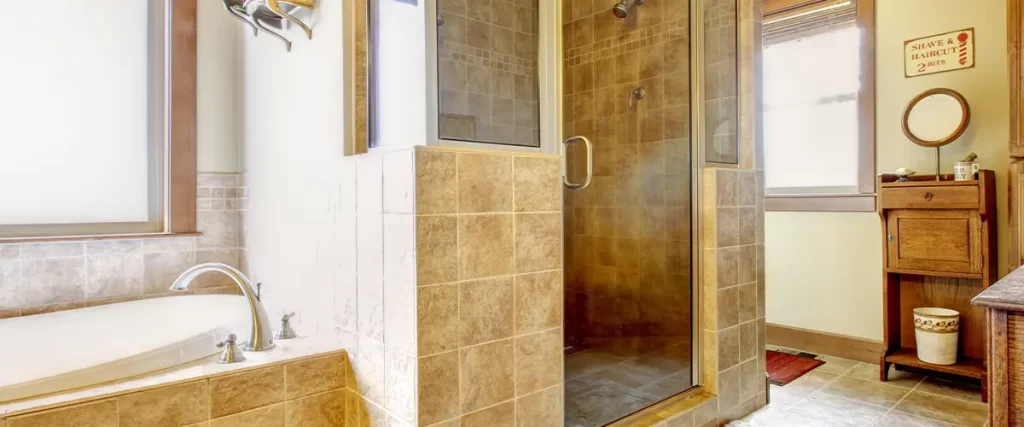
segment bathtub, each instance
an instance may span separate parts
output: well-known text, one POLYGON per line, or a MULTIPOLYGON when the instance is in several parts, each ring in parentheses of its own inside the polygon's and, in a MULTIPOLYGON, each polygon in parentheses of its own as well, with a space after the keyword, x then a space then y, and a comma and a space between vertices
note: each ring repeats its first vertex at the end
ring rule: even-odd
POLYGON ((247 339, 249 310, 245 297, 231 295, 188 295, 143 300, 30 316, 0 320, 0 404, 11 401, 123 379, 172 367, 219 353, 215 345, 233 331, 240 341, 247 339))

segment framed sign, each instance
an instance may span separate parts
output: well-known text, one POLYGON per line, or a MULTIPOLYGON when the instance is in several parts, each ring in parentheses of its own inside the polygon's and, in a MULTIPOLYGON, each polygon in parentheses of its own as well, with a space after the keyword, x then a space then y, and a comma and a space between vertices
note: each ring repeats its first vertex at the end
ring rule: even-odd
POLYGON ((969 28, 906 41, 904 45, 905 65, 905 78, 914 77, 931 74, 975 67, 974 34, 974 28, 969 28))

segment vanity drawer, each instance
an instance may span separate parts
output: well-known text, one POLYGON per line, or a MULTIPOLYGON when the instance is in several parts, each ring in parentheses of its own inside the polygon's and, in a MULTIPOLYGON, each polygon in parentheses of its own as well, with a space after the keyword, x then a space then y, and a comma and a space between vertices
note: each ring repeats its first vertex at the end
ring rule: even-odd
POLYGON ((954 186, 926 186, 884 187, 881 190, 880 205, 884 209, 979 209, 979 189, 977 185, 956 185, 954 186))

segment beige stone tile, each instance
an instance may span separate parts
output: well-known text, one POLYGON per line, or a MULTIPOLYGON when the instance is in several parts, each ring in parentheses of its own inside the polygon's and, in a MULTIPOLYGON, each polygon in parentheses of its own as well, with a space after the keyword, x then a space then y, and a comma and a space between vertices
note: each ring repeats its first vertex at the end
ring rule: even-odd
POLYGON ((895 406, 896 410, 923 417, 967 426, 982 426, 987 420, 987 405, 980 403, 971 402, 913 390, 900 403, 895 406))
POLYGON ((891 410, 875 425, 879 427, 959 427, 960 425, 937 420, 934 420, 909 414, 896 410, 891 410))
POLYGON ((717 247, 728 247, 737 245, 739 241, 738 216, 738 208, 728 207, 718 207, 715 220, 716 228, 716 237, 717 247))
POLYGON ((558 159, 543 158, 524 156, 515 156, 514 160, 515 164, 514 181, 515 192, 514 197, 514 211, 521 212, 558 211, 562 208, 561 198, 562 194, 561 169, 558 159))
POLYGON ((21 255, 21 245, 15 244, 8 244, 4 245, 0 245, 0 261, 10 261, 19 260, 21 255))
POLYGON ((693 410, 694 416, 694 425, 702 426, 709 422, 716 421, 718 413, 718 397, 713 397, 698 406, 693 410))
POLYGON ((887 408, 891 408, 901 399, 909 393, 909 389, 887 385, 884 383, 863 380, 851 377, 844 376, 837 379, 818 392, 821 394, 846 398, 887 408))
POLYGON ((418 395, 419 421, 421 425, 428 425, 456 417, 460 412, 459 351, 455 351, 432 356, 421 357, 418 362, 418 378, 419 388, 418 395))
POLYGON ((237 211, 221 210, 223 211, 197 211, 197 230, 204 234, 196 239, 196 246, 198 249, 207 248, 238 248, 238 215, 237 211))
POLYGON ((464 280, 501 275, 511 274, 513 270, 513 214, 498 214, 496 215, 460 215, 458 219, 458 247, 459 279, 464 280))
POLYGON ((83 256, 85 253, 85 246, 83 242, 58 242, 56 243, 29 243, 20 245, 21 249, 21 259, 25 260, 34 259, 57 258, 63 258, 83 256))
POLYGON ((158 294, 167 292, 174 281, 183 272, 187 269, 195 265, 195 253, 191 251, 187 252, 165 252, 145 253, 143 260, 144 267, 143 280, 143 294, 158 294))
POLYGON ((741 323, 753 321, 757 318, 757 293, 756 295, 757 288, 755 283, 750 283, 748 284, 737 287, 738 315, 738 321, 741 323))
POLYGON ((417 280, 419 286, 441 283, 458 281, 458 265, 459 259, 457 243, 458 231, 458 220, 456 216, 419 216, 417 220, 416 240, 417 250, 416 256, 417 266, 417 280))
POLYGON ((285 398, 289 400, 344 387, 346 382, 346 355, 338 354, 285 364, 284 368, 285 382, 284 381, 285 398))
POLYGON ((461 427, 513 427, 515 424, 515 401, 509 401, 504 403, 464 415, 460 419, 461 427))
POLYGON ((0 260, 0 311, 13 310, 19 310, 23 305, 20 294, 18 289, 21 282, 21 278, 20 261, 16 258, 12 260, 0 260))
POLYGON ((144 239, 142 243, 142 251, 147 254, 151 253, 166 252, 190 252, 195 250, 195 243, 196 239, 192 236, 187 238, 158 238, 144 239))
POLYGON ((756 358, 759 354, 758 341, 758 325, 756 321, 749 321, 739 326, 739 359, 741 362, 756 358))
POLYGON ((515 277, 515 328, 516 334, 523 334, 557 326, 562 323, 563 298, 562 289, 562 271, 551 271, 540 273, 519 275, 515 277))
POLYGON ((112 255, 120 255, 138 253, 142 253, 142 239, 133 239, 131 240, 105 240, 89 241, 85 242, 85 253, 89 256, 112 255))
POLYGON ((513 362, 513 340, 509 339, 467 348, 460 350, 460 390, 461 408, 464 413, 484 408, 512 398, 514 393, 513 362))
POLYGON ((451 152, 445 152, 430 150, 416 150, 416 214, 449 214, 457 212, 456 154, 451 152))
POLYGON ((418 318, 418 349, 420 357, 451 350, 458 348, 459 334, 459 311, 458 307, 459 299, 459 284, 454 284, 420 287, 418 293, 418 306, 417 310, 418 318))
POLYGON ((389 347, 386 352, 385 359, 385 406, 389 412, 399 417, 403 421, 411 423, 415 422, 416 416, 416 380, 417 360, 415 356, 408 355, 389 347))
POLYGON ((837 374, 822 372, 817 368, 805 374, 797 379, 782 387, 773 385, 771 387, 771 397, 773 404, 777 404, 781 407, 787 408, 801 401, 811 394, 823 388, 831 382, 838 378, 837 374))
POLYGON ((719 373, 718 386, 718 397, 720 408, 731 408, 741 403, 740 396, 740 366, 736 366, 729 369, 724 370, 719 373))
POLYGON ((459 283, 459 314, 460 346, 466 346, 513 336, 514 324, 513 278, 509 276, 459 283))
POLYGON ((860 363, 858 361, 827 355, 821 355, 817 358, 826 362, 814 370, 818 371, 827 372, 841 375, 846 373, 860 363))
POLYGON ((515 227, 515 250, 516 272, 521 273, 557 269, 561 266, 561 232, 562 220, 560 214, 554 213, 550 214, 514 214, 515 227))
POLYGON ((717 321, 719 330, 732 327, 738 324, 739 320, 739 287, 731 287, 733 288, 722 289, 718 290, 718 300, 717 309, 718 317, 717 321))
POLYGON ((559 427, 563 425, 563 397, 562 386, 551 388, 521 397, 516 400, 516 426, 521 427, 559 427))
POLYGON ((927 377, 919 384, 915 390, 939 395, 941 396, 955 398, 973 402, 981 402, 981 388, 980 384, 975 384, 964 381, 953 381, 945 379, 933 377, 927 377))
MULTIPOLYGON (((195 263, 198 264, 214 262, 226 264, 230 266, 239 266, 237 248, 215 248, 213 249, 207 249, 197 250, 195 254, 195 263)), ((220 287, 237 286, 233 280, 228 275, 216 273, 214 274, 203 274, 197 277, 190 287, 190 289, 203 289, 220 287)))
POLYGON ((258 408, 213 420, 208 423, 210 427, 285 427, 285 403, 280 403, 272 405, 258 408))
POLYGON ((718 287, 723 288, 734 286, 738 284, 738 268, 740 253, 740 249, 736 247, 730 247, 726 248, 720 248, 715 251, 716 258, 710 261, 717 259, 717 264, 715 268, 718 287))
POLYGON ((561 329, 553 329, 549 331, 516 337, 515 342, 515 386, 516 394, 520 396, 558 384, 562 381, 562 353, 563 343, 561 329))
POLYGON ((87 256, 86 263, 87 279, 85 289, 86 299, 97 299, 141 295, 142 291, 143 267, 143 256, 140 252, 121 255, 109 255, 87 256))
POLYGON ((737 243, 741 245, 751 245, 756 243, 756 226, 755 222, 757 219, 755 208, 749 207, 741 207, 736 210, 737 216, 737 243))
POLYGON ((119 427, 143 427, 176 426, 192 424, 206 420, 210 411, 207 381, 202 380, 130 394, 117 399, 119 427))
POLYGON ((21 272, 21 281, 18 299, 20 306, 38 306, 61 303, 84 302, 85 298, 85 257, 75 257, 71 258, 22 259, 20 268, 21 272))
POLYGON ((799 426, 816 425, 843 426, 869 426, 878 421, 886 413, 888 409, 843 398, 825 395, 815 395, 789 409, 781 425, 795 425, 799 426))
POLYGON ((260 407, 285 401, 285 376, 284 367, 277 366, 233 375, 211 378, 209 383, 210 391, 210 418, 218 418, 260 407))
POLYGON ((513 163, 511 155, 495 154, 457 153, 458 209, 460 213, 510 212, 512 208, 513 163))
POLYGON ((730 169, 716 169, 717 178, 716 187, 717 195, 716 199, 719 207, 732 207, 737 206, 738 199, 737 188, 737 179, 738 172, 730 169))
POLYGON ((740 363, 740 327, 733 327, 726 329, 720 330, 718 334, 718 370, 721 371, 732 367, 740 363))
MULTIPOLYGON (((883 384, 910 389, 915 388, 925 377, 921 375, 895 369, 895 367, 890 367, 888 380, 883 384)), ((856 378, 863 380, 870 381, 879 382, 879 366, 876 364, 865 363, 861 362, 845 373, 844 376, 856 378)))
POLYGON ((345 419, 346 402, 344 389, 339 389, 294 400, 290 400, 285 403, 286 421, 286 426, 323 427, 330 427, 344 425, 345 419))
MULTIPOLYGON (((88 427, 117 427, 117 401, 112 399, 98 402, 60 408, 44 412, 9 418, 6 423, 6 427, 46 427, 65 426, 88 427)), ((3 421, 0 421, 0 426, 4 425, 3 421)))

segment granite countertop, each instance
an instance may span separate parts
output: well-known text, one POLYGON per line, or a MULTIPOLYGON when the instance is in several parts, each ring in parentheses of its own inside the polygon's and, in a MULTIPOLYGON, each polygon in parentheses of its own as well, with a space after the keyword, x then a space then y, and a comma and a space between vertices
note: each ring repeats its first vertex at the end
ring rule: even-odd
POLYGON ((972 300, 972 305, 1001 310, 1024 312, 1024 267, 1020 267, 977 295, 972 300))

